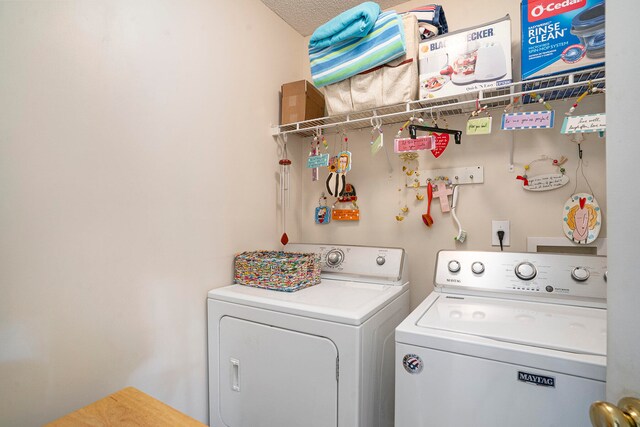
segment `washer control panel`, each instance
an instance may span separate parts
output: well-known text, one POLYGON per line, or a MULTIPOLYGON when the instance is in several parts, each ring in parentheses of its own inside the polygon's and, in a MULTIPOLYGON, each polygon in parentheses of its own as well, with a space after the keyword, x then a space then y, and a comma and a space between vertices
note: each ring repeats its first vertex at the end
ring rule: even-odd
POLYGON ((398 248, 373 247, 342 245, 308 244, 291 243, 287 245, 286 250, 296 252, 311 252, 320 254, 321 258, 322 277, 330 279, 368 282, 386 284, 404 284, 407 280, 407 271, 405 250, 398 248))
POLYGON ((494 252, 472 251, 440 251, 437 257, 434 287, 443 292, 452 292, 473 291, 473 293, 497 293, 515 295, 529 299, 533 297, 560 299, 564 300, 568 299, 585 300, 593 302, 606 302, 606 284, 607 258, 603 256, 537 253, 494 252))

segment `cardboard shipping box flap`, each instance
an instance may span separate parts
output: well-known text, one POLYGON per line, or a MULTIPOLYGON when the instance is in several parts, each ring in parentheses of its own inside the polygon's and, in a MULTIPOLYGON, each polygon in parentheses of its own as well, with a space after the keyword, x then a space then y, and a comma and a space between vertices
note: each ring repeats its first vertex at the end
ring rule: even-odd
POLYGON ((323 117, 325 113, 325 103, 323 94, 309 82, 304 80, 288 83, 282 85, 282 97, 281 124, 286 124, 323 117))

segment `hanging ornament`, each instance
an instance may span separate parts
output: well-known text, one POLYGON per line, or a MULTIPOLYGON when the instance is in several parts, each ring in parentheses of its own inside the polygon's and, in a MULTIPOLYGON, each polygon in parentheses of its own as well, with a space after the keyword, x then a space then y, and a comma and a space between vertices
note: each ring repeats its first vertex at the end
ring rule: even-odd
POLYGON ((578 165, 576 169, 576 185, 574 188, 573 194, 566 202, 563 209, 563 230, 566 237, 573 242, 579 244, 588 244, 593 242, 598 236, 601 228, 602 220, 602 212, 583 170, 583 156, 580 144, 578 144, 578 150, 579 156, 578 165), (591 193, 581 192, 576 194, 578 179, 578 172, 579 170, 590 192, 591 193))
MULTIPOLYGON (((318 181, 319 177, 319 167, 323 167, 328 166, 329 162, 329 157, 328 153, 320 154, 319 144, 322 138, 323 145, 327 143, 320 129, 317 129, 311 144, 310 150, 307 162, 307 168, 312 168, 312 181, 318 181)), ((326 150, 326 144, 325 146, 325 152, 326 150)))
POLYGON ((592 194, 584 193, 578 193, 571 196, 566 202, 564 206, 563 213, 564 217, 563 228, 564 233, 568 239, 577 244, 587 244, 591 243, 597 238, 600 231, 602 220, 602 216, 600 208, 595 198, 592 194))
POLYGON ((357 197, 355 187, 351 184, 347 183, 343 194, 337 199, 332 208, 331 215, 333 220, 338 221, 358 221, 360 218, 360 212, 357 203, 357 197), (348 208, 336 208, 337 204, 351 203, 348 208))
MULTIPOLYGON (((420 201, 424 199, 424 195, 420 194, 419 189, 419 180, 417 177, 419 176, 418 167, 419 167, 418 160, 419 155, 415 152, 407 152, 405 153, 401 153, 397 156, 403 161, 402 171, 402 175, 405 182, 408 180, 405 177, 414 177, 410 184, 404 184, 408 188, 413 188, 415 193, 416 200, 420 201)), ((406 197, 403 193, 403 187, 398 188, 399 197, 398 201, 399 211, 395 217, 397 221, 403 221, 409 212, 409 207, 407 206, 406 197)))
POLYGON ((329 172, 326 182, 326 189, 331 196, 340 197, 345 190, 346 182, 346 173, 351 170, 351 152, 348 151, 348 139, 345 133, 343 131, 343 150, 335 156, 330 159, 328 168, 329 172))
POLYGON ((323 192, 320 197, 318 201, 318 205, 315 209, 315 214, 314 219, 316 224, 328 224, 331 219, 331 207, 327 206, 327 198, 323 192))
POLYGON ((569 181, 569 177, 565 173, 564 163, 566 163, 567 159, 566 157, 562 156, 558 159, 553 159, 547 156, 542 156, 541 158, 534 160, 528 164, 524 165, 524 173, 516 177, 517 180, 521 180, 522 182, 523 189, 530 191, 548 191, 556 189, 566 185, 569 181), (540 162, 545 163, 550 163, 553 167, 557 168, 557 173, 529 176, 530 170, 533 165, 540 162))

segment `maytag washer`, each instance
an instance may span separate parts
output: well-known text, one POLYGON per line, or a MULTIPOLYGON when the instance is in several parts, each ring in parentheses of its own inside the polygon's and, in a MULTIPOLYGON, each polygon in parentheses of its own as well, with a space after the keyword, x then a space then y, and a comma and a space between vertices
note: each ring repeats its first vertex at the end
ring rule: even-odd
POLYGON ((407 262, 404 250, 396 248, 299 244, 288 244, 287 251, 320 253, 322 265, 321 283, 292 293, 234 285, 211 290, 208 295, 208 319, 210 424, 221 427, 392 427, 394 398, 394 329, 409 313, 409 293, 407 262))
POLYGON ((605 398, 606 343, 606 257, 579 255, 462 251, 440 251, 437 256, 434 291, 396 328, 396 427, 434 427, 467 425, 477 427, 513 426, 530 427, 583 427, 589 425, 589 404, 605 398))

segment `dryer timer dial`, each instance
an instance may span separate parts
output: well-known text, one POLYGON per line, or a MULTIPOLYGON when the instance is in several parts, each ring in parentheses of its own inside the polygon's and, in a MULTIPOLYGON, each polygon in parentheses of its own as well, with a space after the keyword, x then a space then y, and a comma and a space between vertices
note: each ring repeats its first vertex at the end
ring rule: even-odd
POLYGON ((533 279, 537 275, 537 271, 535 266, 531 263, 526 261, 518 263, 515 268, 515 273, 517 277, 523 280, 529 280, 533 279))

